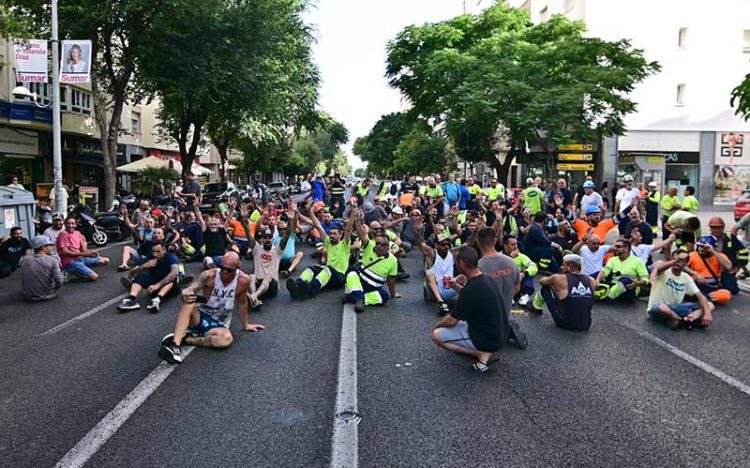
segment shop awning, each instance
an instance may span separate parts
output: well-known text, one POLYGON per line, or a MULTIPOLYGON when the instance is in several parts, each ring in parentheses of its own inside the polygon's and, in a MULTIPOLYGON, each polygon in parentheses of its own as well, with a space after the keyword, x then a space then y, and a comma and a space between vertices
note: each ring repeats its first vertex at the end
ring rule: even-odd
MULTIPOLYGON (((182 166, 180 162, 170 159, 164 159, 154 156, 150 156, 124 165, 117 168, 117 172, 134 173, 140 172, 148 168, 157 168, 172 169, 178 173, 182 173, 182 166)), ((193 164, 191 168, 191 172, 196 175, 201 176, 210 175, 213 171, 205 167, 198 164, 193 164)))

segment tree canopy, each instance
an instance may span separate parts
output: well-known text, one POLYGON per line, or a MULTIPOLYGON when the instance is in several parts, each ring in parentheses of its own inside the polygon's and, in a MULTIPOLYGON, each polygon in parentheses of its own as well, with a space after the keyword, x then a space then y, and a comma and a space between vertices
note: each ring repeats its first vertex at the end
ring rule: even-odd
POLYGON ((618 135, 625 132, 623 117, 637 108, 627 96, 636 84, 660 69, 657 63, 646 61, 641 50, 633 49, 627 40, 610 42, 586 36, 583 23, 569 20, 559 14, 538 25, 531 24, 525 11, 509 7, 503 0, 476 15, 464 15, 447 21, 406 28, 389 43, 386 73, 391 85, 408 98, 413 107, 410 112, 435 124, 443 123, 460 156, 470 161, 486 161, 493 165, 501 177, 505 177, 513 158, 528 143, 551 151, 561 143, 595 140, 598 135, 618 135), (502 162, 498 157, 501 141, 509 150, 509 156, 502 162))

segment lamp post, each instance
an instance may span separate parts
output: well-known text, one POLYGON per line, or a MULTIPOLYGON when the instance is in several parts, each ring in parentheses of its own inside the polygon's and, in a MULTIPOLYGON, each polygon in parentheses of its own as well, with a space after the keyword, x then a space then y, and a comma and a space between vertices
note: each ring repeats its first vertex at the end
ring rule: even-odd
MULTIPOLYGON (((58 45, 59 45, 58 34, 58 0, 51 0, 52 18, 51 26, 52 60, 52 87, 51 91, 52 97, 53 141, 53 176, 55 203, 55 211, 64 215, 63 210, 63 198, 61 142, 60 99, 59 68, 60 63, 58 45)), ((19 86, 12 89, 12 96, 19 98, 30 98, 37 107, 45 108, 49 106, 42 105, 37 101, 38 97, 36 93, 32 93, 27 87, 19 86)))

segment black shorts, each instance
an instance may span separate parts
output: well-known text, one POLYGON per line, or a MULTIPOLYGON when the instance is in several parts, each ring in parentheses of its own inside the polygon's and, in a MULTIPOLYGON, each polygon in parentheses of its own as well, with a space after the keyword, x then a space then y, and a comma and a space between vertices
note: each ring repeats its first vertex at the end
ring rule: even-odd
MULTIPOLYGON (((278 281, 272 278, 269 286, 267 291, 259 297, 259 299, 272 298, 276 297, 278 293, 278 281)), ((256 279, 256 289, 261 285, 262 281, 261 279, 256 279)))
POLYGON ((280 259, 279 264, 279 271, 288 271, 291 266, 291 259, 280 259))
MULTIPOLYGON (((165 277, 157 278, 152 274, 150 269, 145 269, 139 273, 133 281, 133 283, 139 284, 144 290, 151 286, 162 280, 165 277)), ((176 279, 173 283, 173 288, 172 293, 173 293, 180 288, 177 288, 178 282, 176 279)))

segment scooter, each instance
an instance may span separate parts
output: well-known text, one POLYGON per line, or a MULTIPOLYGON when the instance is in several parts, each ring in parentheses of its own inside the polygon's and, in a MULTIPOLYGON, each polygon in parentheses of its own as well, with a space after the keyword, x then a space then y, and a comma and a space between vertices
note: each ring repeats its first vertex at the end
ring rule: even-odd
POLYGON ((120 208, 109 212, 97 213, 94 216, 96 221, 96 225, 103 230, 111 241, 118 242, 126 239, 131 233, 131 231, 125 223, 123 214, 120 208))
POLYGON ((108 240, 108 235, 102 227, 98 226, 95 218, 91 212, 86 207, 79 205, 72 205, 70 208, 71 214, 75 216, 78 227, 80 231, 86 238, 89 241, 100 247, 106 244, 108 240))
POLYGON ((49 206, 41 205, 37 209, 38 215, 38 219, 35 224, 36 224, 36 235, 42 235, 48 227, 49 228, 52 224, 52 210, 49 206))

